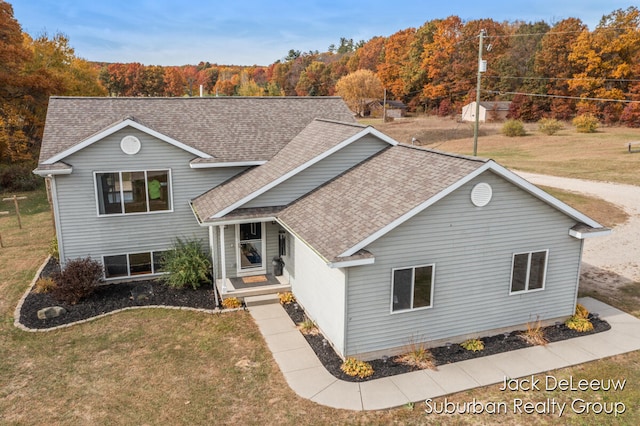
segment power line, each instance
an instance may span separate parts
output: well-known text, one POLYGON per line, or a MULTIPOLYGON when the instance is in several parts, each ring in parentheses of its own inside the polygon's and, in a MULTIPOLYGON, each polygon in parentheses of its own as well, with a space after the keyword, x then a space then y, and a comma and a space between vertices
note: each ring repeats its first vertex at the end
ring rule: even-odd
POLYGON ((520 77, 514 76, 494 76, 488 75, 483 78, 500 79, 513 79, 536 80, 566 81, 576 80, 580 81, 585 80, 583 81, 595 80, 605 82, 640 82, 640 79, 603 79, 595 77, 577 77, 569 78, 547 77, 530 77, 524 76, 520 77))
POLYGON ((483 92, 491 94, 510 95, 518 95, 538 97, 556 98, 592 101, 607 102, 634 103, 640 103, 640 101, 628 100, 623 99, 601 98, 584 97, 570 96, 558 95, 540 94, 520 92, 505 92, 499 91, 483 90, 483 92))

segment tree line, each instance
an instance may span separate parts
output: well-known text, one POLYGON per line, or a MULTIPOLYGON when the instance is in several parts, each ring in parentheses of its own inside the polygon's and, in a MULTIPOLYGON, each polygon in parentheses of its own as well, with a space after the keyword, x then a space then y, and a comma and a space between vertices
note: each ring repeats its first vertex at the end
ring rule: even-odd
POLYGON ((386 89, 388 99, 402 100, 414 111, 445 116, 459 114, 463 105, 476 99, 479 35, 483 32, 484 48, 481 55, 488 65, 481 79, 481 96, 484 101, 511 101, 511 116, 528 122, 548 117, 566 120, 580 114, 591 113, 604 123, 640 127, 640 13, 637 7, 616 10, 602 18, 592 31, 578 18, 567 18, 555 23, 500 22, 490 19, 464 21, 456 16, 428 21, 418 28, 403 29, 387 37, 377 36, 365 42, 344 38, 324 52, 290 50, 285 57, 267 66, 228 66, 208 63, 171 67, 133 63, 91 63, 76 57, 66 37, 60 34, 32 39, 22 31, 9 4, 0 0, 0 162, 35 159, 41 138, 48 97, 54 95, 99 96, 198 96, 201 88, 206 96, 323 96, 354 92, 342 79, 357 72, 370 71, 381 85, 374 84, 382 98, 382 88, 386 89))

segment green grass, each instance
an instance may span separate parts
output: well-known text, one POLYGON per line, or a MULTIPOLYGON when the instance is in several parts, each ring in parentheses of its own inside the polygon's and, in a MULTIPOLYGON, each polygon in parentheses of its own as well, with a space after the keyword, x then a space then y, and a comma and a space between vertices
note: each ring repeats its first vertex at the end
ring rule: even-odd
MULTIPOLYGON (((565 403, 578 396, 588 400, 624 401, 629 411, 616 419, 604 416, 566 414, 559 420, 550 416, 508 414, 500 417, 487 414, 469 416, 425 415, 423 402, 415 403, 412 410, 405 408, 367 412, 354 412, 324 407, 297 396, 287 385, 257 327, 248 313, 243 311, 215 315, 160 309, 129 311, 58 331, 42 333, 23 332, 13 326, 13 310, 45 256, 53 233, 44 190, 26 194, 30 200, 25 204, 22 230, 18 229, 14 217, 0 217, 0 230, 8 246, 0 250, 0 425, 50 424, 65 425, 142 424, 151 425, 182 424, 241 424, 246 425, 283 424, 492 424, 498 422, 502 424, 640 424, 637 402, 640 398, 640 351, 549 373, 559 378, 627 378, 628 384, 623 392, 588 392, 576 393, 557 391, 532 394, 506 394, 496 385, 447 396, 450 401, 468 402, 475 398, 479 400, 509 401, 518 396, 533 402, 554 397, 565 403)), ((604 301, 640 316, 637 284, 623 289, 619 298, 604 301)), ((571 195, 573 203, 583 202, 587 209, 604 210, 601 202, 580 200, 585 197, 571 195)))

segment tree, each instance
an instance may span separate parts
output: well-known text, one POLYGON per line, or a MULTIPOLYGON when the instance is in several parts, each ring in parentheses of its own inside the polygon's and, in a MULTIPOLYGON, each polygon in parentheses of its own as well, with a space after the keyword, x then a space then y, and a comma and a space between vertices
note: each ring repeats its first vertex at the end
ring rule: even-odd
POLYGON ((317 61, 313 61, 301 74, 296 87, 296 94, 299 96, 326 96, 330 94, 330 89, 331 81, 330 70, 324 63, 317 61))
POLYGON ((366 104, 366 100, 372 98, 376 99, 380 98, 383 93, 383 88, 379 78, 371 70, 359 70, 341 78, 336 84, 336 93, 344 99, 347 104, 358 116, 363 116, 366 104))
MULTIPOLYGON (((584 31, 579 35, 574 44, 569 59, 579 71, 574 76, 574 80, 570 81, 569 87, 580 92, 580 96, 613 99, 624 99, 625 94, 629 91, 631 81, 637 76, 633 73, 637 70, 637 61, 640 56, 640 10, 634 6, 625 10, 619 9, 608 15, 604 16, 593 32, 584 31)), ((621 103, 600 102, 596 104, 599 117, 608 124, 619 120, 624 107, 621 103)))
POLYGON ((410 90, 403 77, 404 71, 406 69, 412 44, 415 38, 416 30, 413 28, 409 28, 391 35, 386 41, 384 45, 383 61, 379 64, 377 73, 385 88, 389 90, 394 97, 398 98, 407 94, 410 90))
MULTIPOLYGON (((535 55, 534 66, 537 75, 546 79, 546 93, 558 96, 576 96, 577 92, 569 88, 569 82, 577 71, 574 64, 569 59, 572 48, 580 34, 588 28, 577 18, 568 18, 557 23, 545 34, 540 43, 540 48, 535 55)), ((567 120, 575 115, 576 107, 576 100, 560 97, 551 99, 550 112, 553 117, 562 120, 567 120)))

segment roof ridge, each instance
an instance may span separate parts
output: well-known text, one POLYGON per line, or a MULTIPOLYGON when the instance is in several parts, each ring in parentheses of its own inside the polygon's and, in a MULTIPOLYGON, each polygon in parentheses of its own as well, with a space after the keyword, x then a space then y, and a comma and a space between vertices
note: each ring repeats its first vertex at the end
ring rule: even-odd
POLYGON ((428 152, 444 156, 478 162, 485 163, 493 160, 489 158, 480 157, 474 156, 461 154, 448 152, 439 150, 432 148, 423 147, 421 146, 409 145, 405 143, 400 143, 396 146, 428 152))
POLYGON ((372 126, 365 125, 358 123, 353 123, 336 120, 321 118, 315 118, 314 121, 317 121, 330 123, 337 124, 365 129, 372 126))

